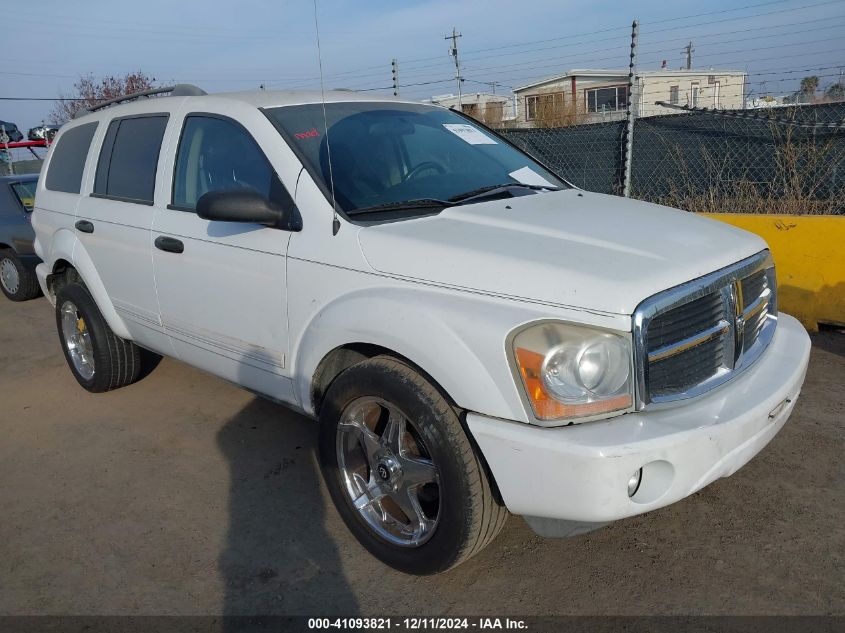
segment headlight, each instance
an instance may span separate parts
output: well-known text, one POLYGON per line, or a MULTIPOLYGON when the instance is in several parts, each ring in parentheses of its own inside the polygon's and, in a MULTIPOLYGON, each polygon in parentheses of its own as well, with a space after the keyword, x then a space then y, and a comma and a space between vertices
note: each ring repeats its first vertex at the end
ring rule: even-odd
POLYGON ((535 416, 543 420, 583 417, 626 409, 632 405, 632 358, 630 338, 603 330, 554 322, 543 322, 520 331, 513 339, 513 352, 516 366, 535 416))

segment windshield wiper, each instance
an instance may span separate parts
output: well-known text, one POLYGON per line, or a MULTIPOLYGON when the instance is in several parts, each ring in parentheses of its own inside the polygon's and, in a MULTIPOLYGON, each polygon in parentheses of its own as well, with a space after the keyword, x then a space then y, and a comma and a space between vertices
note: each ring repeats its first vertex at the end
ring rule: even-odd
POLYGON ((421 198, 404 201, 387 203, 373 206, 359 208, 350 211, 346 213, 351 216, 397 210, 431 208, 441 208, 453 206, 454 202, 433 198, 421 198))
POLYGON ((451 203, 465 203, 475 199, 498 195, 507 191, 512 188, 523 188, 533 190, 543 190, 556 191, 561 189, 559 187, 548 185, 533 185, 514 182, 512 183, 504 183, 482 187, 452 196, 447 200, 451 203))

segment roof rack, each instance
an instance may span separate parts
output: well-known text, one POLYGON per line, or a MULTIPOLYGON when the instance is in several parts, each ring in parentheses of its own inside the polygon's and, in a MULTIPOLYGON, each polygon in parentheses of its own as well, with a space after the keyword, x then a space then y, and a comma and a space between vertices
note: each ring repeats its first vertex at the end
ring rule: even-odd
POLYGON ((80 117, 92 112, 97 111, 112 105, 129 101, 139 98, 168 93, 172 96, 200 96, 208 94, 199 87, 189 84, 176 84, 176 85, 152 89, 122 96, 112 99, 100 102, 90 107, 81 109, 74 115, 74 119, 80 117))

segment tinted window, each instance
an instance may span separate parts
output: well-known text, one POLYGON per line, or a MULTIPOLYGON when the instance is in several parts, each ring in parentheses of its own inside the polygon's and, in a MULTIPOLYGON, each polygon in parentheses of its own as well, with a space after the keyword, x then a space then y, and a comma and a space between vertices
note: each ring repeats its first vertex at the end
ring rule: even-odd
POLYGON ((48 190, 79 194, 81 187, 81 183, 86 157, 98 123, 93 122, 70 129, 63 133, 60 138, 52 149, 52 156, 46 177, 45 185, 48 190))
POLYGON ((314 179, 326 191, 333 189, 340 208, 347 211, 426 198, 446 199, 478 188, 517 183, 554 187, 567 187, 564 183, 525 154, 478 126, 472 121, 446 109, 414 104, 392 103, 349 102, 325 104, 325 122, 321 103, 272 108, 265 111, 268 117, 280 127, 314 179), (330 147, 325 138, 325 124, 329 129, 330 147))
POLYGON ((33 209, 36 185, 37 180, 14 183, 11 186, 13 191, 21 204, 27 212, 31 212, 33 209))
POLYGON ((183 209, 195 209, 197 201, 206 192, 244 188, 255 190, 269 199, 276 199, 281 186, 271 166, 251 136, 240 126, 228 120, 204 116, 188 116, 185 121, 176 162, 173 192, 173 204, 183 209))
POLYGON ((100 155, 93 193, 133 201, 152 203, 153 198, 157 165, 162 141, 167 121, 167 115, 157 115, 114 120, 109 126, 100 155))

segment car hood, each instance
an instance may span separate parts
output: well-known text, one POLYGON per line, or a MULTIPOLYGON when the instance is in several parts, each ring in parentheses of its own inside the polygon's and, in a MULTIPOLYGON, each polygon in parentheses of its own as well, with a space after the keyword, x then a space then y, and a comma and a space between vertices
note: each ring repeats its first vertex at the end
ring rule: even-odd
POLYGON ((632 314, 638 304, 651 295, 719 269, 767 248, 765 242, 757 236, 723 223, 680 210, 614 196, 570 190, 515 197, 448 208, 438 215, 363 227, 358 234, 364 258, 375 271, 406 278, 519 299, 616 314, 632 314))

